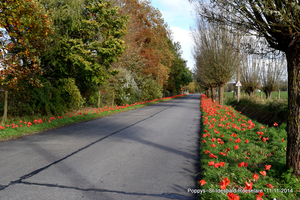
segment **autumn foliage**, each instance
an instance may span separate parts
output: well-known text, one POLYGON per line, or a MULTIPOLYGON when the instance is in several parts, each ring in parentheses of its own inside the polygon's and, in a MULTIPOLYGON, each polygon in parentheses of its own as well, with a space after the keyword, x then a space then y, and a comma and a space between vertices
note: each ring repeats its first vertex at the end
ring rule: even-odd
POLYGON ((52 34, 52 23, 49 11, 45 10, 38 2, 31 0, 2 0, 0 3, 1 12, 0 13, 0 26, 4 28, 8 33, 10 37, 10 41, 2 41, 0 45, 0 54, 2 58, 1 63, 3 70, 0 71, 1 77, 1 85, 22 89, 24 87, 20 84, 25 81, 31 85, 36 86, 41 86, 36 76, 37 74, 41 75, 40 58, 41 51, 45 49, 49 40, 49 34, 52 34))

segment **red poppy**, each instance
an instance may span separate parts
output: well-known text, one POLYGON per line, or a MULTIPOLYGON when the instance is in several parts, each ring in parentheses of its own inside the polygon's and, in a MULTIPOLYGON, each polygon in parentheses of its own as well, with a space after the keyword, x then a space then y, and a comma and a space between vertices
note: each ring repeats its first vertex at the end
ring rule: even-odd
POLYGON ((216 147, 216 145, 215 144, 211 144, 211 147, 216 147))
POLYGON ((266 176, 266 171, 261 171, 260 174, 263 174, 261 175, 266 176))
POLYGON ((205 154, 210 153, 210 152, 211 151, 207 150, 206 149, 205 154))
POLYGON ((207 141, 203 140, 202 139, 202 143, 205 143, 207 141))
POLYGON ((219 183, 220 186, 222 190, 225 190, 228 185, 229 185, 230 181, 227 177, 219 183))
MULTIPOLYGON (((253 182, 247 183, 247 181, 245 181, 245 186, 244 190, 252 190, 253 184, 253 182)), ((250 192, 246 191, 244 192, 248 194, 250 192)))
POLYGON ((219 163, 215 163, 214 167, 217 168, 221 166, 221 164, 219 163))
POLYGON ((240 200, 240 196, 239 198, 238 194, 231 193, 227 193, 228 199, 231 200, 240 200))
POLYGON ((273 125, 275 126, 279 126, 278 125, 275 121, 273 125))
POLYGON ((222 134, 221 137, 224 137, 224 134, 222 134))
POLYGON ((237 146, 234 146, 234 149, 239 149, 239 145, 235 145, 237 146))
POLYGON ((265 170, 269 170, 271 167, 271 165, 265 165, 265 170))
POLYGON ((240 138, 237 138, 235 141, 235 143, 237 143, 241 142, 240 138))
POLYGON ((215 142, 215 138, 212 138, 211 141, 214 142, 215 142))
POLYGON ((259 175, 255 173, 254 174, 252 177, 257 180, 259 177, 259 175))
POLYGON ((283 142, 284 142, 284 139, 280 140, 283 142))
POLYGON ((244 166, 244 162, 242 162, 238 164, 238 167, 243 167, 244 166))
POLYGON ((257 196, 257 199, 255 200, 263 200, 261 197, 265 194, 263 192, 259 192, 259 195, 255 195, 257 196))
POLYGON ((245 141, 245 144, 249 143, 249 140, 247 138, 245 141))
POLYGON ((269 188, 273 188, 273 186, 272 185, 268 183, 267 186, 269 188))
POLYGON ((198 182, 202 185, 201 186, 207 183, 206 182, 205 180, 201 180, 198 182))
POLYGON ((209 164, 209 166, 213 166, 214 165, 214 161, 210 161, 209 164))

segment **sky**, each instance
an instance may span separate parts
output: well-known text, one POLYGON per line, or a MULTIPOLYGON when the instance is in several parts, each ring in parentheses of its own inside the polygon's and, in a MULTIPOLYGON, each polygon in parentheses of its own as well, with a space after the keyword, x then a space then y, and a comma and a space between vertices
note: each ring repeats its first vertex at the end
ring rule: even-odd
POLYGON ((187 66, 191 71, 194 67, 195 63, 193 59, 191 51, 193 43, 190 33, 191 33, 190 28, 194 23, 193 14, 194 8, 192 4, 187 0, 152 0, 152 5, 160 11, 164 20, 169 26, 173 33, 173 41, 181 43, 182 51, 182 58, 187 61, 187 66))

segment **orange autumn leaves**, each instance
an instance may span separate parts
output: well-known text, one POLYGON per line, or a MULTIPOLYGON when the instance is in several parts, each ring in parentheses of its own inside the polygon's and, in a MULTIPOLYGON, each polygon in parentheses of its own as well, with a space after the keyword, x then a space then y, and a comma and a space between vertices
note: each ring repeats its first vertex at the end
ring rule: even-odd
MULTIPOLYGON (((237 160, 240 151, 242 152, 243 158, 242 162, 235 163, 239 169, 247 169, 245 171, 254 173, 244 180, 245 184, 242 190, 244 194, 249 194, 256 182, 263 178, 259 176, 266 177, 267 175, 267 170, 270 170, 271 165, 265 165, 264 170, 252 171, 254 168, 246 160, 251 160, 248 156, 244 156, 244 151, 248 155, 244 148, 252 143, 260 140, 264 143, 268 142, 269 137, 263 137, 264 133, 265 132, 259 131, 258 138, 256 141, 252 141, 252 139, 241 139, 240 134, 243 135, 246 130, 252 130, 256 125, 250 120, 246 121, 243 116, 238 117, 235 112, 231 108, 214 103, 203 94, 201 102, 201 107, 203 111, 204 127, 209 127, 204 130, 202 144, 209 143, 206 147, 210 148, 205 151, 204 155, 207 154, 211 160, 209 160, 208 165, 216 174, 219 169, 222 178, 219 184, 221 190, 239 188, 242 186, 237 186, 237 182, 235 179, 231 185, 231 178, 227 177, 224 178, 226 170, 227 169, 236 165, 231 162, 233 161, 226 162, 228 160, 237 160), (215 128, 215 124, 218 124, 218 127, 221 128, 233 130, 233 133, 224 138, 224 134, 220 129, 218 130, 215 128), (215 155, 219 148, 223 146, 223 144, 226 147, 218 153, 223 157, 219 158, 215 155), (214 159, 225 159, 225 162, 218 162, 214 159), (230 149, 231 147, 233 150, 233 154, 230 154, 230 149), (229 148, 226 145, 233 145, 229 148), (226 158, 230 155, 230 158, 226 158), (219 168, 225 166, 225 168, 219 168), (216 134, 211 134, 213 132, 216 134)), ((240 195, 228 192, 227 195, 228 199, 240 199, 240 195)), ((262 199, 264 193, 260 191, 256 195, 256 200, 262 199)), ((270 182, 264 185, 267 188, 274 188, 270 182)), ((208 181, 204 179, 199 182, 202 185, 206 184, 208 181)), ((263 125, 260 129, 264 129, 263 125)))
POLYGON ((1 81, 1 85, 12 87, 16 87, 21 82, 25 81, 29 84, 39 86, 39 82, 34 76, 41 73, 39 57, 41 53, 46 47, 48 40, 48 35, 52 33, 52 22, 50 18, 50 13, 43 8, 37 1, 29 0, 2 0, 0 3, 0 7, 5 8, 0 13, 0 27, 3 27, 8 33, 11 39, 11 42, 5 41, 0 44, 0 57, 3 58, 0 62, 4 69, 0 71, 1 81))

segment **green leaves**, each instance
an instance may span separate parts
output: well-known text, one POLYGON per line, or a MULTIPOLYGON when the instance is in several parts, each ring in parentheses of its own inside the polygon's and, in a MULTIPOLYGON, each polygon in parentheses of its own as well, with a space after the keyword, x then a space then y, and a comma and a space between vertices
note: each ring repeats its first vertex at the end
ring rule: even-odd
MULTIPOLYGON (((42 63, 46 70, 46 75, 54 78, 63 77, 73 77, 81 92, 85 92, 90 91, 103 83, 108 77, 109 72, 107 72, 113 62, 117 61, 117 57, 123 53, 125 46, 121 38, 126 32, 126 26, 127 16, 119 15, 117 7, 110 6, 109 2, 101 0, 94 0, 90 1, 82 0, 74 1, 68 5, 68 1, 64 2, 53 0, 51 6, 51 10, 54 14, 54 21, 55 33, 54 42, 50 44, 50 49, 51 53, 47 52, 44 53, 42 63), (76 14, 74 17, 70 14, 73 9, 76 14), (61 13, 67 13, 62 16, 61 13), (62 4, 60 6, 58 2, 62 4)), ((46 5, 46 0, 42 3, 46 5)))

